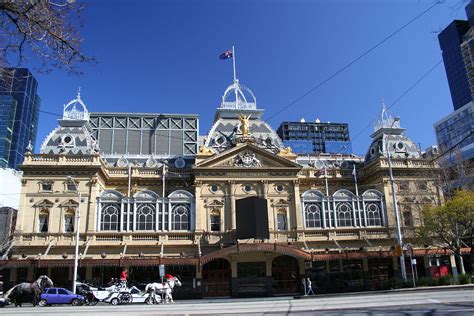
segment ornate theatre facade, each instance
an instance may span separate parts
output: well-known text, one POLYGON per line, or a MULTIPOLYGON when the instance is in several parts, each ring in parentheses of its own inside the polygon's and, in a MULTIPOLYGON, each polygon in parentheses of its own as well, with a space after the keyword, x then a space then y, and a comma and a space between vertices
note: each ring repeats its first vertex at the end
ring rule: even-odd
MULTIPOLYGON (((71 285, 75 242, 80 244, 79 279, 104 284, 123 267, 128 267, 131 281, 144 282, 160 280, 158 265, 164 264, 167 273, 180 274, 184 285, 177 295, 198 297, 209 296, 272 295, 301 292, 301 277, 310 277, 322 292, 383 288, 385 282, 399 274, 399 261, 394 250, 396 243, 396 225, 389 179, 388 156, 391 154, 404 242, 413 242, 413 229, 421 224, 420 211, 424 205, 441 203, 442 197, 436 186, 436 164, 422 157, 418 147, 404 135, 398 121, 390 117, 384 110, 374 129, 373 140, 365 157, 350 155, 327 155, 299 156, 283 146, 275 132, 262 118, 263 110, 257 108, 255 97, 249 89, 235 81, 225 92, 210 132, 203 141, 198 141, 198 117, 191 115, 170 115, 107 113, 89 113, 80 95, 65 106, 63 118, 44 141, 40 154, 27 153, 22 169, 24 173, 19 216, 9 261, 1 262, 4 274, 9 281, 32 280, 39 274, 48 274, 58 285, 71 285), (246 226, 238 221, 237 201, 250 197, 264 198, 266 206, 257 212, 266 218, 268 229, 265 238, 237 239, 237 232, 246 226), (80 209, 80 227, 76 227, 76 219, 80 209), (80 233, 79 241, 74 237, 78 228, 80 233)), ((430 258, 438 250, 416 246, 413 254, 417 260, 416 272, 422 275, 430 274, 430 258)))

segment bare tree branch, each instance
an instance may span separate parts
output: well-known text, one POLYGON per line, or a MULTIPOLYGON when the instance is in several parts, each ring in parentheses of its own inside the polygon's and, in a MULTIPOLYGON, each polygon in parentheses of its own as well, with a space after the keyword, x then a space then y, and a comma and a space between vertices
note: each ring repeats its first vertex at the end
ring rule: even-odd
POLYGON ((0 66, 19 66, 32 57, 41 63, 40 71, 50 71, 55 68, 62 68, 72 73, 79 73, 78 65, 82 63, 95 63, 94 58, 85 55, 81 46, 83 41, 78 32, 78 25, 82 24, 81 12, 82 7, 73 0, 61 1, 31 0, 29 1, 0 1, 0 28, 1 32, 0 45, 0 66))

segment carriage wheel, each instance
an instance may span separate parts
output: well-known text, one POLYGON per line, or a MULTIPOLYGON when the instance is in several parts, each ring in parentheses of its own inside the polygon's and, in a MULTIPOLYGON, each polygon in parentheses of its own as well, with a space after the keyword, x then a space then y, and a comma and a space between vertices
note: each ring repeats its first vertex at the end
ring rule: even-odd
POLYGON ((118 298, 120 302, 120 304, 128 304, 132 303, 133 298, 132 297, 130 293, 123 293, 119 294, 118 298))
POLYGON ((78 306, 82 305, 82 301, 76 298, 77 299, 73 299, 71 303, 72 305, 73 306, 78 306))
POLYGON ((94 297, 93 297, 91 301, 89 301, 88 305, 92 306, 97 305, 97 303, 100 301, 94 297))
POLYGON ((111 305, 118 305, 119 303, 119 299, 117 298, 113 298, 110 302, 111 305))

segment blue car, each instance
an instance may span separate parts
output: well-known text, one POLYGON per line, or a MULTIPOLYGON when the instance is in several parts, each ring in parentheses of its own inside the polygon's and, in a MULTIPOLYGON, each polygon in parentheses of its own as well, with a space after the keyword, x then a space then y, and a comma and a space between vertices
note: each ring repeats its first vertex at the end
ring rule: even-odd
POLYGON ((81 295, 75 294, 68 290, 63 288, 47 288, 40 296, 39 306, 43 307, 44 306, 55 304, 71 304, 74 306, 82 305, 84 301, 84 297, 81 295))

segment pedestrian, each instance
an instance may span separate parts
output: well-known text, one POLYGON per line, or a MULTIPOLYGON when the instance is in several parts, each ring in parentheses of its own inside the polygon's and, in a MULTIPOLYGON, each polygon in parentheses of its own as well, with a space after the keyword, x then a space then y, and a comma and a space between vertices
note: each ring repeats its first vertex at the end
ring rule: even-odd
POLYGON ((307 293, 306 280, 303 276, 302 281, 302 282, 304 290, 304 294, 306 297, 307 293))
POLYGON ((124 268, 121 273, 120 276, 121 287, 126 288, 127 286, 127 280, 128 274, 127 276, 128 270, 127 268, 124 268))
POLYGON ((308 277, 306 282, 307 288, 307 295, 315 295, 315 294, 312 288, 312 282, 310 278, 308 277))

